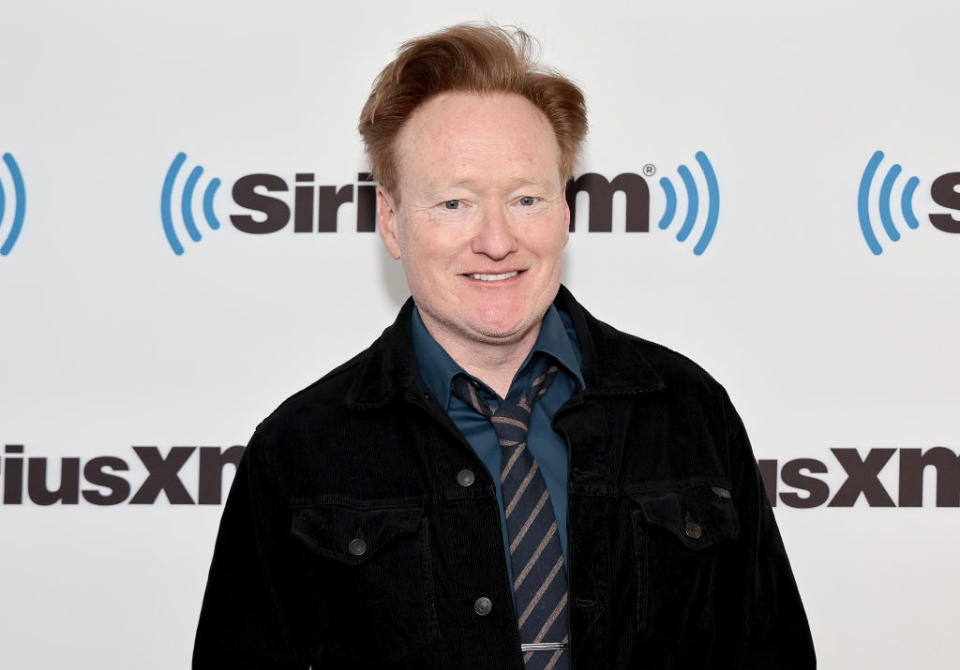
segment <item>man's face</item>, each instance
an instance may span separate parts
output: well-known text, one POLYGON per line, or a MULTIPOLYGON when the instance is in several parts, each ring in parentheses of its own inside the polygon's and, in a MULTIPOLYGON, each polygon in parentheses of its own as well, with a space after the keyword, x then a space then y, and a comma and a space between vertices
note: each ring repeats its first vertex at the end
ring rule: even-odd
POLYGON ((389 252, 401 260, 410 289, 428 329, 444 348, 470 347, 473 343, 510 344, 535 335, 542 318, 555 296, 560 282, 562 250, 568 238, 569 214, 559 169, 559 150, 555 135, 545 116, 530 102, 515 94, 443 93, 418 107, 396 139, 400 202, 382 190, 378 195, 380 231, 389 252))

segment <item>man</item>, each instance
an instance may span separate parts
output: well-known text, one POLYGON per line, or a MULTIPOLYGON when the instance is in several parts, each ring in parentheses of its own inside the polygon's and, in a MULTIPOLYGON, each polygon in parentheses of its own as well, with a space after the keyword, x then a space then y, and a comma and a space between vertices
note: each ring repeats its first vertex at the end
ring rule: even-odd
POLYGON ((194 668, 740 668, 813 668, 815 664, 807 622, 745 432, 722 387, 687 358, 594 320, 560 284, 561 257, 570 224, 563 190, 587 127, 583 96, 569 80, 532 63, 525 34, 463 24, 407 43, 376 81, 359 124, 377 180, 380 231, 388 251, 402 262, 412 296, 395 321, 369 349, 288 400, 257 428, 239 468, 222 519, 196 639, 194 668))

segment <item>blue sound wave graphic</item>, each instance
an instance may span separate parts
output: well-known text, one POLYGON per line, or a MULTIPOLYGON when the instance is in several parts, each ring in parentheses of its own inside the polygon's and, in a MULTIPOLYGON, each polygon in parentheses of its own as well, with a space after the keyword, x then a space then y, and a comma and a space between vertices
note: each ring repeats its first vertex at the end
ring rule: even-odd
MULTIPOLYGON (((0 255, 5 256, 11 252, 21 232, 24 220, 26 205, 26 197, 25 188, 21 172, 17 163, 12 154, 6 153, 1 157, 9 172, 14 189, 14 208, 12 224, 5 241, 0 246, 0 255)), ((0 233, 2 233, 3 221, 6 208, 6 197, 1 183, 0 186, 0 233)))
MULTIPOLYGON (((174 158, 168 170, 164 180, 161 195, 161 219, 164 233, 169 245, 175 254, 182 255, 184 248, 174 229, 173 216, 173 190, 177 177, 187 158, 185 152, 180 152, 174 158)), ((204 171, 201 166, 195 166, 186 178, 180 200, 180 215, 185 229, 190 239, 197 243, 202 237, 193 213, 193 200, 197 185, 204 171)), ((220 179, 214 178, 207 184, 202 197, 202 210, 204 219, 211 230, 217 230, 221 225, 215 214, 213 204, 217 190, 221 184, 220 179)))
MULTIPOLYGON (((871 186, 884 156, 882 151, 877 150, 871 157, 862 175, 858 192, 858 216, 862 235, 873 255, 880 255, 883 251, 874 229, 869 210, 871 186)), ((900 164, 894 164, 889 169, 883 179, 878 193, 880 222, 883 230, 891 242, 899 241, 901 235, 895 224, 891 210, 891 203, 895 183, 902 170, 900 164)), ((908 228, 916 229, 920 226, 913 209, 913 196, 919 183, 918 177, 911 177, 905 184, 899 201, 901 214, 908 228)))
MULTIPOLYGON (((695 255, 702 255, 710 243, 716 229, 719 213, 719 188, 715 172, 712 165, 704 152, 700 151, 694 155, 702 171, 707 188, 707 214, 702 230, 693 250, 695 255)), ((686 165, 680 165, 677 170, 687 195, 687 205, 684 220, 676 234, 676 240, 684 243, 694 230, 700 210, 700 197, 696 183, 690 170, 686 165)), ((663 177, 659 182, 665 196, 665 210, 657 226, 662 230, 666 230, 671 225, 676 214, 677 204, 676 190, 669 178, 663 177)))

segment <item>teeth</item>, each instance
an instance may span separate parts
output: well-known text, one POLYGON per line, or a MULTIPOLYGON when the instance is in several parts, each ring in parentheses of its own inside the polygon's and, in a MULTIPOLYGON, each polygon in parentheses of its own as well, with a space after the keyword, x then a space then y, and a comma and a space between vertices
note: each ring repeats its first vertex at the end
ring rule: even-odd
POLYGON ((517 275, 518 271, 509 272, 498 274, 484 274, 476 273, 467 275, 471 278, 483 281, 494 281, 506 279, 517 275))

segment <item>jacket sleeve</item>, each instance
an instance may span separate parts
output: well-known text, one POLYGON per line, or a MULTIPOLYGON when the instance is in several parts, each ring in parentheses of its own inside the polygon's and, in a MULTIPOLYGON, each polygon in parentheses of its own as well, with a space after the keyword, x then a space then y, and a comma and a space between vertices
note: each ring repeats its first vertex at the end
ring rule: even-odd
POLYGON ((725 666, 745 669, 812 670, 817 666, 808 623, 783 543, 747 436, 740 418, 728 401, 731 467, 734 475, 734 495, 740 521, 740 535, 734 570, 740 572, 730 585, 741 592, 728 589, 727 600, 742 606, 742 611, 728 618, 729 625, 740 629, 728 631, 731 640, 739 642, 731 651, 738 662, 725 666))
POLYGON ((276 480, 267 469, 263 452, 262 435, 258 433, 253 436, 240 462, 223 512, 197 629, 193 655, 193 670, 209 670, 221 668, 271 670, 306 670, 309 664, 294 642, 296 635, 289 623, 297 619, 291 611, 290 586, 284 581, 291 571, 286 568, 289 561, 289 514, 276 480))

